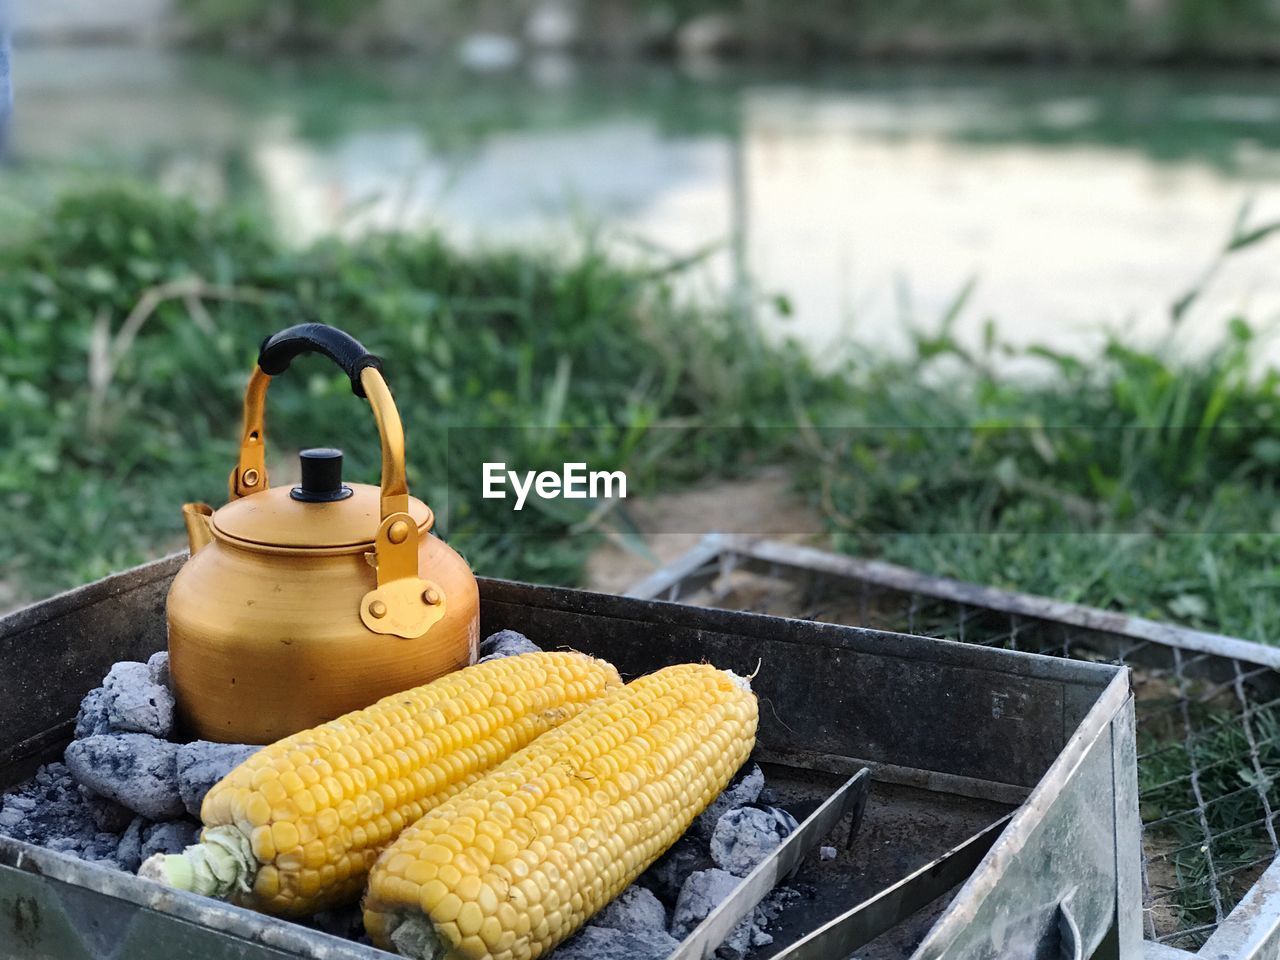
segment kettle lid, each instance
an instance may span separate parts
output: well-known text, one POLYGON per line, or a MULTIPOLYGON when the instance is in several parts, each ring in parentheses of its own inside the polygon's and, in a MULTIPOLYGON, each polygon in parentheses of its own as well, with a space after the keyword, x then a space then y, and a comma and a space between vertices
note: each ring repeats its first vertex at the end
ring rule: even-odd
MULTIPOLYGON (((361 483, 345 484, 341 482, 342 452, 331 448, 318 448, 301 451, 302 481, 294 487, 273 487, 231 501, 214 512, 211 522, 216 531, 226 538, 255 546, 296 549, 333 549, 372 548, 381 522, 381 492, 379 487, 361 483)), ((431 530, 434 519, 431 509, 419 499, 408 497, 408 513, 422 534, 431 530)))

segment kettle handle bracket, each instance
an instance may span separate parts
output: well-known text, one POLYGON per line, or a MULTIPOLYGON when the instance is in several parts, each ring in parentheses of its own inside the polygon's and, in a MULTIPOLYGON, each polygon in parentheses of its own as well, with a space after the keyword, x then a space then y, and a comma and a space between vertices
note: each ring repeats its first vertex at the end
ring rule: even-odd
POLYGON ((418 554, 420 535, 416 524, 408 513, 392 513, 381 522, 376 538, 373 562, 376 570, 377 587, 363 597, 360 610, 362 622, 373 632, 413 639, 422 635, 445 615, 446 601, 444 592, 438 583, 421 578, 418 574, 418 554))

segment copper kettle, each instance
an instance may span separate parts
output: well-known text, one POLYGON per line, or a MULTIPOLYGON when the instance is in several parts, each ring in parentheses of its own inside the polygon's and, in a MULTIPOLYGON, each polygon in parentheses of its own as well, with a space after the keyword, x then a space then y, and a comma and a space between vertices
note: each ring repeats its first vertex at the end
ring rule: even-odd
POLYGON ((402 422, 381 371, 382 362, 348 334, 320 323, 292 326, 264 341, 246 391, 240 459, 230 477, 230 501, 215 512, 205 504, 183 505, 191 556, 175 578, 167 599, 171 675, 181 717, 193 735, 222 742, 268 743, 472 663, 478 647, 478 589, 467 562, 432 533, 432 509, 407 493, 402 422), (356 395, 369 400, 382 441, 381 487, 341 481, 341 453, 330 448, 302 452, 302 480, 298 486, 269 488, 265 463, 264 406, 268 384, 303 352, 321 352, 345 369, 356 395))

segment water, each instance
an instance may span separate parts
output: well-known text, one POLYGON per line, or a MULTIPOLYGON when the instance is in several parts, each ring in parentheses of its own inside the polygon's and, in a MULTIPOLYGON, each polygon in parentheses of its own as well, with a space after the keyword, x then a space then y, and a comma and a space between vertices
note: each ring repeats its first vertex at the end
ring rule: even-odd
MULTIPOLYGON (((963 69, 761 70, 590 66, 563 59, 526 60, 503 72, 474 73, 453 62, 252 65, 150 51, 37 48, 15 55, 15 166, 0 180, 0 199, 19 208, 31 192, 121 169, 209 202, 235 198, 263 205, 293 242, 392 227, 436 227, 465 244, 566 243, 598 227, 621 253, 655 249, 671 256, 706 253, 695 293, 750 289, 765 328, 798 336, 818 354, 850 342, 900 344, 909 325, 935 327, 970 281, 977 281, 955 325, 961 339, 977 344, 991 319, 1006 339, 1080 348, 1108 325, 1150 342, 1169 331, 1169 305, 1198 278, 1220 249, 1243 202, 1252 197, 1254 221, 1280 216, 1280 93, 1266 74, 1102 73, 963 69), (785 294, 790 316, 769 298, 785 294)), ((1238 254, 1220 272, 1179 336, 1191 348, 1214 340, 1234 313, 1269 322, 1280 306, 1280 271, 1269 269, 1275 243, 1238 254)))

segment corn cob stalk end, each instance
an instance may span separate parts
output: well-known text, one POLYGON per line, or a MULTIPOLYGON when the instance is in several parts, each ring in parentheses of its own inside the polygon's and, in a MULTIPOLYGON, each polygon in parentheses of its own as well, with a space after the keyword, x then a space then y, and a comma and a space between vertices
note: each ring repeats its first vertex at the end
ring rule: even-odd
POLYGON ((138 871, 138 876, 157 881, 173 888, 224 899, 234 891, 250 893, 252 882, 261 865, 253 854, 249 843, 240 830, 233 826, 216 826, 203 830, 201 842, 187 847, 178 855, 156 854, 144 861, 138 871))

